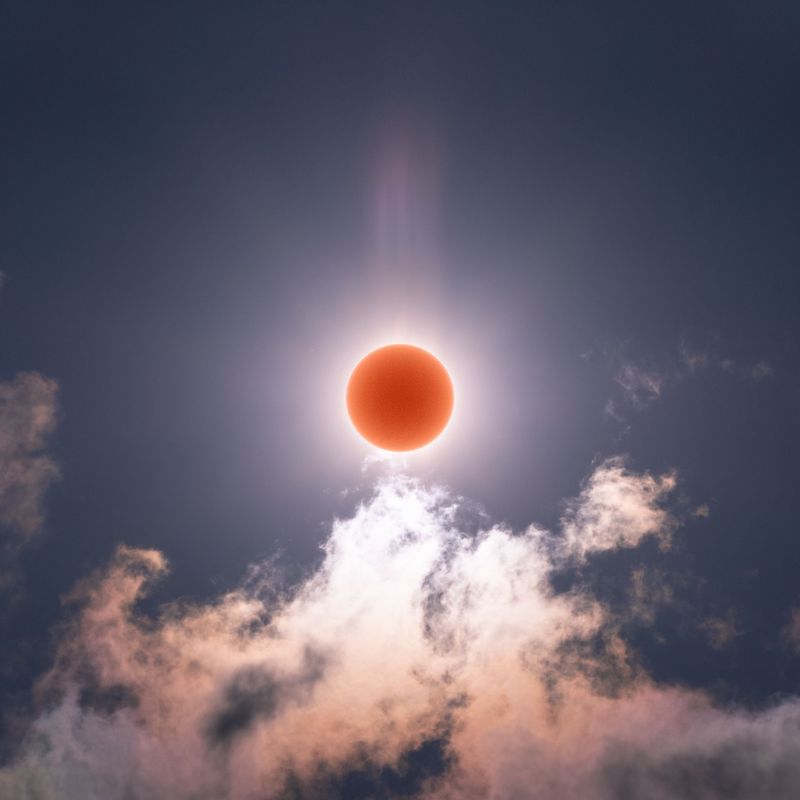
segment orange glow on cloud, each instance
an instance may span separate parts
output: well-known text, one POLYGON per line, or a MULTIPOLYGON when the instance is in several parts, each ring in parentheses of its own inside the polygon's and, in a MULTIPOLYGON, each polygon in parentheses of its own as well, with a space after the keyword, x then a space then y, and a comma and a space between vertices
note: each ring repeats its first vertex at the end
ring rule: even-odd
MULTIPOLYGON (((760 787, 766 775, 797 774, 800 707, 791 700, 761 714, 719 710, 701 693, 655 685, 627 651, 617 629, 621 622, 579 589, 557 595, 547 580, 556 564, 604 549, 635 547, 645 537, 665 538, 678 522, 666 506, 676 477, 634 473, 616 458, 599 465, 576 498, 567 504, 558 533, 532 527, 517 533, 502 525, 464 526, 469 503, 445 490, 391 474, 350 517, 334 521, 319 569, 294 588, 279 585, 269 567, 253 568, 246 585, 202 604, 170 604, 149 618, 136 610, 139 599, 168 566, 158 551, 119 547, 111 564, 82 583, 70 598, 82 607, 62 633, 53 667, 39 684, 42 707, 14 762, 0 769, 0 797, 52 800, 139 797, 230 800, 343 797, 336 784, 354 771, 402 770, 410 752, 428 742, 439 742, 444 756, 439 770, 423 779, 413 795, 421 800, 518 800, 522 798, 605 800, 621 797, 684 798, 681 787, 693 785, 692 770, 724 769, 746 788, 760 787)), ((769 797, 793 798, 778 785, 769 797)))

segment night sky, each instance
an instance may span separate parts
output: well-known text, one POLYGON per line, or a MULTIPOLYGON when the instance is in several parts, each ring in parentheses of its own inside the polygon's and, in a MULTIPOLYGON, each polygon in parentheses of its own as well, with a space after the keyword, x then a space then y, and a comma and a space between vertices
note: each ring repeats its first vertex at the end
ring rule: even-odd
POLYGON ((51 3, 27 0, 0 9, 0 165, 0 798, 4 800, 573 800, 795 800, 800 794, 800 473, 800 45, 800 7, 790 2, 294 3, 51 3), (439 356, 455 378, 457 412, 441 440, 406 457, 389 457, 360 440, 344 414, 344 386, 355 363, 373 347, 395 341, 418 343, 439 356))

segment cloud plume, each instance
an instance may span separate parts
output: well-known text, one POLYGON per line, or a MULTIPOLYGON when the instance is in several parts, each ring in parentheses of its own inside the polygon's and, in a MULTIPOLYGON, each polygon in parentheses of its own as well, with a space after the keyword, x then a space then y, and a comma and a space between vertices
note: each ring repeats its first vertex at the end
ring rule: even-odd
POLYGON ((579 589, 556 593, 548 578, 564 559, 584 560, 603 549, 636 547, 645 536, 668 537, 678 522, 666 507, 677 476, 638 474, 616 458, 601 464, 566 508, 560 532, 532 526, 520 533, 478 518, 465 525, 471 504, 445 490, 399 476, 386 477, 351 517, 334 521, 319 570, 296 587, 267 586, 269 575, 201 605, 169 604, 152 617, 140 612, 138 602, 169 567, 161 552, 121 546, 108 566, 80 583, 69 600, 78 606, 61 635, 52 668, 39 682, 40 711, 12 763, 0 770, 0 796, 24 800, 136 800, 167 797, 182 800, 264 800, 419 797, 425 800, 675 798, 758 797, 751 788, 769 777, 777 799, 800 787, 794 763, 800 712, 793 701, 759 715, 719 710, 703 694, 655 685, 626 650, 607 611, 579 589), (697 776, 717 769, 726 777, 695 791, 697 776))

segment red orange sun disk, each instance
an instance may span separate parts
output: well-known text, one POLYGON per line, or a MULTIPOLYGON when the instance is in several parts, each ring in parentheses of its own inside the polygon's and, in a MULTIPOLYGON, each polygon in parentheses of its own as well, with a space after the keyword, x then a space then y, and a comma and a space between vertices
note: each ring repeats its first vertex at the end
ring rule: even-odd
POLYGON ((357 364, 349 380, 346 395, 347 410, 354 427, 366 440, 380 448, 393 451, 407 451, 419 448, 433 441, 445 428, 452 414, 454 399, 453 385, 448 372, 440 361, 424 349, 409 344, 393 344, 373 350, 357 364))

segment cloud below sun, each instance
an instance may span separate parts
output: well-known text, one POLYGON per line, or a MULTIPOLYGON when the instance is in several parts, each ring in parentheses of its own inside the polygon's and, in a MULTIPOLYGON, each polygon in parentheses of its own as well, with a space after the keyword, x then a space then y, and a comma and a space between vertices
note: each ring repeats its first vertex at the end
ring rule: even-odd
POLYGON ((466 499, 391 471, 350 517, 333 521, 319 569, 296 586, 285 587, 267 566, 253 567, 244 585, 205 604, 168 603, 149 616, 137 604, 169 569, 162 552, 120 546, 109 564, 77 585, 69 600, 76 607, 59 635, 53 666, 38 682, 39 709, 14 760, 0 771, 0 796, 44 800, 103 800, 151 798, 381 798, 417 796, 432 800, 483 798, 708 798, 795 797, 800 783, 800 705, 793 699, 760 714, 716 708, 704 693, 656 685, 625 647, 616 618, 580 587, 558 592, 550 580, 555 570, 604 550, 637 547, 645 537, 658 537, 664 547, 681 520, 672 498, 678 478, 633 472, 620 457, 598 464, 576 498, 566 503, 558 531, 532 526, 521 532, 488 522, 466 499))

